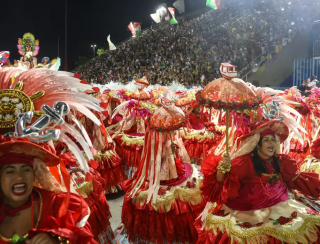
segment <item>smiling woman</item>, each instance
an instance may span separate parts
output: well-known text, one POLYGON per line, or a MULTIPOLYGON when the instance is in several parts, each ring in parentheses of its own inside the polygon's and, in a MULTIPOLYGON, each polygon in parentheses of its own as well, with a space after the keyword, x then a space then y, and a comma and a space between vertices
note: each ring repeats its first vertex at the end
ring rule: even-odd
POLYGON ((207 157, 201 166, 201 170, 204 174, 204 180, 201 189, 204 196, 209 203, 201 218, 196 219, 196 226, 199 236, 198 243, 258 243, 320 243, 320 215, 319 210, 320 182, 317 174, 300 172, 295 160, 279 152, 280 146, 287 138, 289 133, 288 127, 280 121, 270 121, 262 124, 250 133, 238 139, 240 144, 234 145, 233 156, 225 155, 221 158, 212 154, 207 157))
POLYGON ((91 232, 90 225, 86 222, 89 216, 88 205, 77 195, 61 191, 60 185, 49 169, 53 170, 60 162, 60 158, 54 155, 48 150, 36 144, 31 143, 24 139, 18 139, 8 142, 0 143, 0 188, 1 192, 0 205, 0 244, 9 243, 25 243, 36 244, 45 243, 49 244, 62 243, 96 243, 91 232))

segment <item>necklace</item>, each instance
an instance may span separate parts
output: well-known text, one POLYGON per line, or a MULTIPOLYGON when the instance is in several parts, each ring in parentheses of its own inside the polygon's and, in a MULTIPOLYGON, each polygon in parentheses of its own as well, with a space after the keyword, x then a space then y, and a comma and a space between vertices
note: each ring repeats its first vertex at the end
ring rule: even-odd
MULTIPOLYGON (((21 237, 18 235, 17 234, 13 235, 13 237, 8 239, 8 238, 3 237, 0 233, 0 239, 1 239, 8 242, 11 241, 11 243, 25 243, 26 240, 28 240, 28 233, 21 237)), ((30 198, 31 202, 31 229, 35 228, 36 227, 34 221, 34 195, 32 192, 30 198)), ((40 194, 39 193, 40 199, 40 211, 39 220, 41 215, 42 209, 42 199, 40 194)))
POLYGON ((31 227, 33 230, 34 226, 34 196, 32 192, 31 194, 31 227))

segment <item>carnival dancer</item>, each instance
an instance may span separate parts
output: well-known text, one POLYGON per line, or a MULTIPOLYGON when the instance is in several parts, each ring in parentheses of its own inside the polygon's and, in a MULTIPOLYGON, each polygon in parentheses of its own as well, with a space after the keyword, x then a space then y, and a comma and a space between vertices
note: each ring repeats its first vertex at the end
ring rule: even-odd
MULTIPOLYGON (((106 179, 102 178, 97 170, 93 168, 90 168, 90 173, 92 177, 89 180, 85 173, 77 163, 75 158, 69 153, 65 153, 59 157, 63 159, 70 174, 72 178, 72 182, 74 189, 78 189, 80 194, 89 206, 90 210, 90 216, 88 220, 92 229, 92 232, 96 240, 101 244, 110 244, 114 238, 113 232, 111 228, 109 220, 112 216, 111 215, 109 206, 104 193, 105 191, 106 179)), ((90 165, 97 168, 98 164, 94 162, 90 165)))
MULTIPOLYGON (((116 193, 120 189, 119 185, 124 179, 124 172, 121 158, 118 155, 115 151, 115 146, 113 141, 103 124, 103 121, 105 117, 102 113, 97 111, 93 111, 97 119, 102 123, 99 125, 96 124, 81 113, 78 112, 78 119, 81 124, 85 129, 88 134, 93 147, 95 152, 94 159, 98 164, 96 168, 102 177, 106 180, 104 186, 106 194, 111 193, 116 193)), ((89 90, 85 91, 86 94, 90 94, 94 97, 99 97, 100 91, 95 86, 93 90, 89 90)))
MULTIPOLYGON (((77 163, 77 169, 80 170, 85 182, 94 187, 87 192, 86 200, 89 204, 91 216, 88 221, 95 227, 94 231, 94 237, 97 241, 102 236, 108 232, 110 214, 103 191, 101 195, 101 185, 105 184, 104 180, 89 166, 96 167, 97 163, 94 159, 97 154, 86 131, 73 113, 68 113, 69 110, 77 111, 82 113, 96 124, 101 125, 99 120, 88 108, 96 112, 102 111, 98 105, 100 100, 94 98, 82 93, 71 91, 71 88, 76 89, 87 89, 92 87, 82 83, 71 74, 66 72, 61 72, 45 69, 35 69, 24 71, 18 68, 9 68, 5 67, 0 72, 0 82, 1 106, 7 106, 11 109, 0 110, 0 134, 11 134, 14 130, 15 125, 23 126, 25 124, 20 121, 22 117, 31 121, 32 117, 22 114, 22 112, 31 112, 40 115, 41 124, 36 121, 32 129, 28 128, 27 132, 33 134, 40 131, 38 127, 51 125, 52 126, 48 133, 43 133, 39 136, 45 139, 47 135, 59 135, 59 139, 55 138, 55 143, 50 143, 52 150, 52 154, 56 154, 67 165, 71 165, 77 163), (94 218, 98 216, 109 216, 102 221, 94 218), (70 106, 62 102, 56 102, 57 99, 67 101, 70 106), (52 129, 57 125, 59 128, 59 133, 52 129), (58 145, 63 145, 60 149, 58 145), (91 198, 95 197, 93 202, 91 198)), ((58 171, 53 171, 58 181, 60 180, 60 175, 58 171)), ((71 175, 76 177, 77 172, 72 171, 71 175)), ((23 132, 25 128, 21 128, 17 131, 23 132)), ((67 182, 64 178, 62 182, 67 182)), ((84 196, 83 192, 79 194, 84 196)), ((64 194, 61 198, 65 198, 64 194)))
POLYGON ((141 159, 142 149, 144 144, 145 126, 145 121, 157 107, 150 103, 139 101, 133 99, 128 101, 124 102, 115 109, 113 114, 112 119, 120 113, 124 114, 125 116, 121 124, 121 127, 119 131, 115 133, 113 138, 116 144, 116 151, 123 160, 124 158, 125 168, 125 172, 127 179, 132 178, 138 167, 139 163, 141 159))
POLYGON ((122 113, 120 113, 116 114, 112 119, 113 110, 114 111, 116 107, 118 107, 121 103, 122 102, 116 91, 112 91, 108 89, 104 90, 102 95, 99 98, 103 103, 107 105, 105 109, 105 115, 106 117, 104 121, 104 124, 108 132, 111 136, 115 133, 116 133, 121 129, 123 117, 122 113))
POLYGON ((93 238, 90 226, 87 221, 89 214, 89 208, 83 199, 76 194, 63 192, 59 183, 49 170, 61 164, 61 159, 46 149, 25 139, 10 139, 9 141, 0 143, 1 193, 0 243, 28 243, 35 244, 46 243, 50 244, 67 243, 97 243, 93 238), (64 201, 67 197, 68 201, 64 201))
POLYGON ((130 98, 133 99, 135 99, 143 101, 149 100, 151 97, 149 93, 144 90, 146 88, 150 85, 148 81, 147 81, 145 77, 138 79, 135 83, 136 86, 137 84, 138 90, 130 94, 130 98))
POLYGON ((194 220, 204 207, 204 202, 199 189, 201 185, 201 176, 196 166, 189 163, 190 161, 178 132, 176 131, 181 127, 186 126, 187 121, 185 115, 182 110, 174 106, 171 101, 163 97, 161 99, 162 107, 156 110, 148 120, 142 157, 137 172, 133 178, 128 180, 121 185, 126 192, 123 205, 122 214, 122 223, 116 232, 116 242, 121 243, 195 243, 197 239, 197 234, 193 224, 194 220))
POLYGON ((188 115, 189 122, 191 126, 191 129, 184 129, 180 130, 181 135, 183 139, 184 144, 189 155, 193 163, 200 165, 201 163, 208 154, 209 150, 214 150, 215 148, 220 142, 224 134, 224 130, 220 127, 216 126, 213 122, 210 121, 210 113, 202 111, 205 110, 201 106, 197 101, 186 98, 182 98, 177 101, 176 105, 183 108, 188 115), (214 129, 207 130, 206 126, 214 129))
POLYGON ((221 157, 210 154, 202 164, 201 170, 204 174, 204 180, 201 189, 204 196, 208 202, 206 209, 202 214, 202 218, 195 221, 199 236, 198 243, 298 243, 320 243, 320 218, 318 200, 320 193, 320 182, 317 174, 300 172, 295 161, 286 155, 278 154, 281 143, 285 141, 289 133, 288 127, 281 121, 269 121, 259 126, 252 132, 240 138, 239 146, 231 158, 228 154, 221 157))

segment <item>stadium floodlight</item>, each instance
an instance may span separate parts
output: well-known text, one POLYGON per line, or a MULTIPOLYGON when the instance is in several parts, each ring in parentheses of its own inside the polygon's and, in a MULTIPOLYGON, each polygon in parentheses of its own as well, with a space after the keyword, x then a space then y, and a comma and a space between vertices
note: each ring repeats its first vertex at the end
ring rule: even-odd
POLYGON ((92 49, 93 47, 93 53, 95 58, 95 51, 96 45, 91 45, 92 49))

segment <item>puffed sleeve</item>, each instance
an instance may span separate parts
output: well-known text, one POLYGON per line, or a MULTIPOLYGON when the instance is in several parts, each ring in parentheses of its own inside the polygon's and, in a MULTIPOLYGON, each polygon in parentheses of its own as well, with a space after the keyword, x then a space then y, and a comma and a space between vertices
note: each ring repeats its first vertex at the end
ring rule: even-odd
POLYGON ((251 158, 247 155, 236 158, 232 160, 232 166, 230 172, 225 174, 224 180, 222 182, 218 182, 216 178, 217 168, 222 157, 210 154, 204 161, 201 165, 201 171, 204 175, 203 186, 201 187, 202 193, 205 198, 207 202, 215 202, 219 204, 226 203, 228 199, 232 199, 238 197, 238 192, 240 188, 240 182, 238 182, 249 174, 249 166, 251 158))
POLYGON ((303 194, 315 197, 319 197, 320 195, 320 184, 319 175, 315 173, 305 172, 300 172, 297 166, 297 164, 295 160, 286 155, 280 155, 280 164, 279 162, 282 177, 283 177, 284 182, 286 182, 289 188, 297 190, 303 193, 303 194))
POLYGON ((39 224, 37 229, 34 229, 29 232, 30 239, 31 238, 41 232, 45 232, 51 235, 59 236, 69 241, 70 244, 97 244, 91 231, 91 227, 87 220, 89 216, 89 210, 88 206, 81 196, 71 193, 70 196, 70 201, 66 215, 59 217, 59 211, 60 207, 67 195, 66 193, 59 193, 54 195, 50 194, 41 196, 45 198, 43 203, 46 204, 47 202, 47 207, 44 206, 43 210, 50 211, 50 214, 40 220, 39 224))

